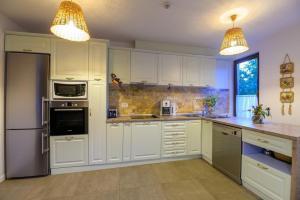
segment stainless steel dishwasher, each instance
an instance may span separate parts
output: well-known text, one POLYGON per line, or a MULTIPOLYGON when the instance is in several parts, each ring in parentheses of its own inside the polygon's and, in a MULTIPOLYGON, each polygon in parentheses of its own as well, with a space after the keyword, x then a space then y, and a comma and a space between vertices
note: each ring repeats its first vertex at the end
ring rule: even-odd
POLYGON ((241 184, 241 169, 242 147, 242 142, 241 138, 242 134, 241 129, 229 126, 222 125, 215 123, 213 125, 213 149, 212 160, 213 166, 231 178, 238 183, 241 184))

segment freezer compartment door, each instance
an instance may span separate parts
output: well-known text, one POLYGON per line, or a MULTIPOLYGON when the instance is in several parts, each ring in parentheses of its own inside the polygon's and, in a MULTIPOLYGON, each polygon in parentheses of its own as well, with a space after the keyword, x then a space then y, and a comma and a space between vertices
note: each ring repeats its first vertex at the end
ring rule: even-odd
POLYGON ((13 178, 26 177, 47 175, 49 171, 49 145, 47 129, 38 129, 34 130, 7 130, 6 133, 6 178, 13 178))
POLYGON ((7 53, 6 56, 6 123, 6 129, 26 129, 43 128, 46 120, 47 122, 47 105, 49 82, 49 55, 26 53, 7 53))

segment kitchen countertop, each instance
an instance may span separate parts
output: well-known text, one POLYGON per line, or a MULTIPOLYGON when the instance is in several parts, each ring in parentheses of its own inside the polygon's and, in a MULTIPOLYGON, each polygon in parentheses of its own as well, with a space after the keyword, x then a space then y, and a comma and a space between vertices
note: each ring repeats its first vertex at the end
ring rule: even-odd
POLYGON ((234 117, 224 118, 217 118, 195 117, 191 117, 183 116, 177 115, 179 116, 158 116, 158 118, 144 119, 132 119, 128 116, 129 117, 123 117, 113 118, 107 119, 107 123, 113 123, 132 122, 136 122, 159 121, 165 121, 188 120, 200 120, 202 119, 218 123, 245 129, 256 131, 270 135, 277 136, 283 138, 294 140, 296 140, 300 139, 300 126, 296 125, 284 124, 278 123, 266 122, 263 124, 253 124, 251 120, 247 119, 243 119, 234 117))

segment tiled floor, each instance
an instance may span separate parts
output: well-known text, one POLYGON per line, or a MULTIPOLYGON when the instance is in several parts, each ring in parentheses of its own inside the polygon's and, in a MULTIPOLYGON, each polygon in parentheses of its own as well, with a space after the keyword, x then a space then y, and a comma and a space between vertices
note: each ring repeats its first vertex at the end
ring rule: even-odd
POLYGON ((121 168, 111 169, 69 174, 59 175, 30 179, 13 180, 5 181, 0 184, 0 200, 254 200, 256 198, 242 187, 238 185, 226 177, 202 160, 197 159, 195 160, 180 161, 121 168))

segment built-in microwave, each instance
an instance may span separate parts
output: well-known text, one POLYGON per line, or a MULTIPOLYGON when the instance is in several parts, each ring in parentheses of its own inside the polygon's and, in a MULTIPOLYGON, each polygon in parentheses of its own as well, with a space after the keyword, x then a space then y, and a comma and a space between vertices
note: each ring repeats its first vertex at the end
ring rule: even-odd
POLYGON ((57 99, 87 99, 87 82, 83 81, 52 81, 52 97, 54 100, 57 99))

